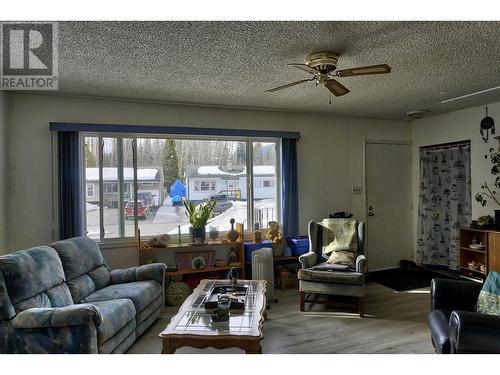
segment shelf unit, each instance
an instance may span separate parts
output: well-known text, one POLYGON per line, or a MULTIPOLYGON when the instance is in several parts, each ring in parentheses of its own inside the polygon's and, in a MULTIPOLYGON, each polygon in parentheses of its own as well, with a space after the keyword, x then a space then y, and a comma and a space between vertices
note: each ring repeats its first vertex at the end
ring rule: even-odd
POLYGON ((460 277, 470 280, 483 282, 490 271, 500 271, 500 232, 493 230, 485 230, 466 228, 460 228, 460 259, 459 263, 460 271, 460 277), (468 263, 473 261, 477 264, 483 264, 486 271, 474 270, 469 269, 468 263), (474 237, 485 246, 484 249, 473 249, 469 247, 474 237))
MULTIPOLYGON (((174 263, 166 259, 175 259, 175 254, 180 253, 187 253, 208 250, 222 251, 226 252, 226 258, 231 248, 234 248, 238 256, 238 260, 242 263, 234 268, 240 269, 240 274, 239 278, 244 279, 245 277, 244 257, 243 242, 214 242, 201 245, 182 244, 174 245, 170 245, 162 247, 153 247, 140 250, 140 264, 145 264, 153 262, 163 262, 167 264, 172 264, 174 263)), ((172 271, 167 271, 165 275, 167 277, 180 276, 199 273, 214 273, 228 271, 233 267, 229 266, 215 267, 208 267, 199 270, 195 269, 188 269, 172 271)))

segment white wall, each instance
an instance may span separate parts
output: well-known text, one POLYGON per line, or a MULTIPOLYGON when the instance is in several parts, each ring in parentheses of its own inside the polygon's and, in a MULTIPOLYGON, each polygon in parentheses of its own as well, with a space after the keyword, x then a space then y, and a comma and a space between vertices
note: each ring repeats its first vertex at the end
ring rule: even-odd
POLYGON ((8 184, 7 167, 7 141, 8 137, 7 118, 8 94, 4 91, 0 91, 0 182, 0 255, 4 253, 8 252, 9 243, 8 236, 8 226, 7 193, 8 184))
MULTIPOLYGON (((480 122, 485 116, 485 107, 474 107, 424 119, 412 121, 411 125, 413 146, 413 161, 412 159, 414 188, 413 194, 414 216, 413 231, 417 232, 418 219, 417 215, 418 199, 419 167, 419 147, 428 145, 467 140, 471 140, 471 191, 472 213, 473 219, 483 215, 494 215, 493 210, 497 208, 490 202, 483 208, 474 198, 475 193, 480 192, 480 186, 484 181, 494 182, 490 173, 491 163, 483 157, 489 153, 490 148, 498 149, 498 143, 491 134, 488 143, 483 142, 480 133, 480 122)), ((488 104, 489 115, 497 121, 497 133, 500 133, 500 103, 488 104)), ((414 241, 414 251, 416 251, 416 242, 414 241)))
MULTIPOLYGON (((363 195, 352 195, 352 184, 363 186, 363 139, 410 140, 410 127, 407 121, 378 120, 280 112, 186 106, 136 102, 14 93, 10 96, 9 126, 11 130, 9 154, 11 189, 8 200, 10 225, 9 242, 11 251, 33 245, 51 242, 52 216, 51 174, 52 170, 51 147, 51 135, 48 127, 50 121, 67 122, 211 127, 293 131, 300 131, 301 137, 298 146, 299 197, 300 232, 305 235, 307 222, 312 219, 319 219, 334 211, 351 210, 359 219, 364 219, 363 195)), ((113 250, 111 259, 107 259, 111 266, 122 266, 138 261, 138 254, 113 250)))

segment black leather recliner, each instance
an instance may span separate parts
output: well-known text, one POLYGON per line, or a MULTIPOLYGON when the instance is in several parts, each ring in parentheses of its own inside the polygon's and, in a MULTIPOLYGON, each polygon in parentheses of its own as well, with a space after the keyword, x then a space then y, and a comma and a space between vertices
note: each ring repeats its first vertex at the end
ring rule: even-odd
POLYGON ((431 283, 431 311, 428 316, 432 343, 437 353, 500 353, 500 316, 482 314, 475 312, 475 308, 482 284, 470 281, 434 278, 431 283))

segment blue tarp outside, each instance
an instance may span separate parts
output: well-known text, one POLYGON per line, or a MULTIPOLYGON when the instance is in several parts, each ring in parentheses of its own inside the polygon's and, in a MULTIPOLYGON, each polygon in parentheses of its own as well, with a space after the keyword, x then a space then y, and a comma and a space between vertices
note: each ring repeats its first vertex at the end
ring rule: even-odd
POLYGON ((173 204, 177 204, 181 203, 182 199, 182 198, 186 196, 186 188, 184 184, 182 184, 182 182, 178 180, 177 180, 170 186, 170 190, 169 194, 171 198, 173 204))

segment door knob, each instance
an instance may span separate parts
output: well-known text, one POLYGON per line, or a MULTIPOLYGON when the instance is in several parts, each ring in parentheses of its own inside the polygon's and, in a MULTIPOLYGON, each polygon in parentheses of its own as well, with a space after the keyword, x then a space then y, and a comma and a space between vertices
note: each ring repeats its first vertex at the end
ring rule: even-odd
POLYGON ((368 216, 374 216, 375 215, 373 211, 370 211, 368 214, 368 216))

